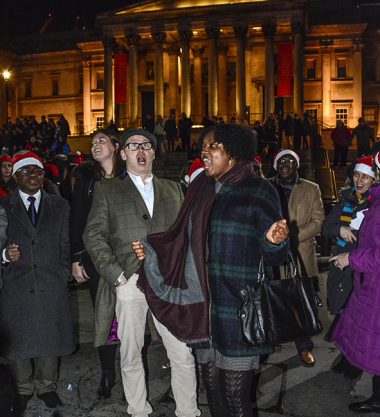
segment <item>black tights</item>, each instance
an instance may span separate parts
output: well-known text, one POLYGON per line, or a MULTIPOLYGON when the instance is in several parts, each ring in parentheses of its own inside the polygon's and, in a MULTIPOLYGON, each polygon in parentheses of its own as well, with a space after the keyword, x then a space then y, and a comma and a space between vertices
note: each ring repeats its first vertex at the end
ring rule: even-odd
POLYGON ((205 386, 208 403, 212 417, 253 417, 253 412, 251 402, 251 388, 255 371, 234 371, 217 368, 213 362, 201 365, 202 375, 202 379, 205 386))

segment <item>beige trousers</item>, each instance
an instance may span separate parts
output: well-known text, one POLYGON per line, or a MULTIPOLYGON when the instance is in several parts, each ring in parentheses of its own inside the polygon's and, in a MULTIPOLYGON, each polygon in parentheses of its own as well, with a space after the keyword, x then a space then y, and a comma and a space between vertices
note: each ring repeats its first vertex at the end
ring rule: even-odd
MULTIPOLYGON (((147 417, 153 410, 147 399, 147 393, 144 370, 141 353, 144 342, 144 335, 148 306, 144 295, 136 286, 138 275, 134 274, 125 285, 116 288, 117 299, 116 304, 116 314, 118 322, 118 336, 120 340, 121 372, 125 395, 128 403, 128 413, 135 417, 147 417)), ((201 415, 197 406, 196 395, 196 379, 194 358, 190 349, 171 334, 165 326, 160 323, 153 317, 154 322, 161 337, 171 364, 171 385, 176 404, 176 417, 193 417, 201 415)))

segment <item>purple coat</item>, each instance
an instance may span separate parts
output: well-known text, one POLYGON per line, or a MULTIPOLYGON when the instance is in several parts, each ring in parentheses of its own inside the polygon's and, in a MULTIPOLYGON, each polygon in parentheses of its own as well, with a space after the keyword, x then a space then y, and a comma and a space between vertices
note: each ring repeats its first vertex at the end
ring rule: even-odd
POLYGON ((365 214, 365 218, 359 233, 358 247, 350 252, 349 261, 351 267, 355 273, 354 289, 347 305, 342 314, 333 334, 332 339, 349 361, 355 366, 371 374, 380 375, 380 186, 371 189, 372 201, 369 209, 365 214))

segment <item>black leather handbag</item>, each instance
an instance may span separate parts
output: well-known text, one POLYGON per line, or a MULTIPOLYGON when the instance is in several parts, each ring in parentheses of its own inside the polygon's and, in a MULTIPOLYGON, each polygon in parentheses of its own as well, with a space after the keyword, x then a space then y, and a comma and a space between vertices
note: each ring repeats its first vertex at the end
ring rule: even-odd
POLYGON ((238 312, 240 319, 243 338, 243 342, 254 347, 262 347, 289 342, 304 337, 310 337, 321 332, 323 328, 318 316, 314 287, 312 278, 299 276, 297 265, 291 253, 289 253, 290 259, 293 268, 290 277, 280 280, 270 281, 266 275, 263 258, 260 262, 257 282, 241 291, 243 301, 238 312))

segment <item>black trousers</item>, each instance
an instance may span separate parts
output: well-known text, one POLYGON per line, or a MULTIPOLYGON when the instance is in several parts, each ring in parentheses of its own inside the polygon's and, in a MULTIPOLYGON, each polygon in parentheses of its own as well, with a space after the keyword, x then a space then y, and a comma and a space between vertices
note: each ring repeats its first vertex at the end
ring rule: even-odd
POLYGON ((347 162, 347 158, 348 146, 344 145, 335 145, 334 161, 333 162, 334 166, 337 166, 338 164, 342 166, 345 166, 347 162))

